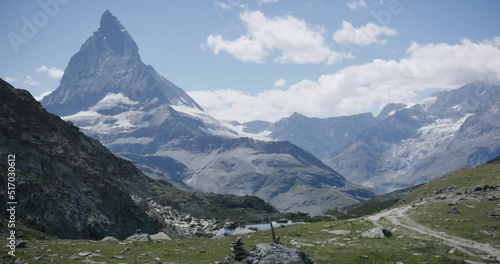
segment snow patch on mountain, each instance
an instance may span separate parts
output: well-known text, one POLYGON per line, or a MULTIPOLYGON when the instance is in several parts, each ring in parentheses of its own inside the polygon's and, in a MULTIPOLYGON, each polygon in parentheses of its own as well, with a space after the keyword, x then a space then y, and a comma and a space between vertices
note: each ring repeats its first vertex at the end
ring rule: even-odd
POLYGON ((254 133, 246 132, 244 131, 246 127, 247 126, 241 125, 232 125, 228 123, 228 125, 232 127, 232 129, 238 133, 241 137, 247 137, 262 141, 276 141, 269 136, 273 133, 271 132, 273 131, 265 130, 259 133, 254 133))
POLYGON ((109 134, 119 132, 129 131, 133 130, 137 128, 131 121, 131 117, 137 114, 136 111, 128 111, 124 112, 114 115, 107 115, 101 114, 94 110, 88 110, 86 111, 81 111, 75 114, 70 116, 66 116, 62 117, 63 120, 70 121, 78 124, 79 127, 85 131, 91 131, 100 133, 105 134, 109 134))
POLYGON ((105 97, 100 100, 96 105, 90 108, 92 110, 98 111, 99 110, 104 110, 111 109, 115 107, 124 106, 136 105, 138 102, 136 102, 130 99, 121 93, 116 94, 114 93, 108 93, 105 97))
MULTIPOLYGON (((237 132, 233 130, 231 125, 220 121, 207 114, 203 111, 197 108, 191 107, 184 105, 171 105, 172 108, 179 113, 187 115, 191 118, 199 120, 203 122, 207 127, 205 130, 212 135, 232 138, 236 138, 240 137, 237 132)), ((180 98, 181 100, 184 98, 180 98)))

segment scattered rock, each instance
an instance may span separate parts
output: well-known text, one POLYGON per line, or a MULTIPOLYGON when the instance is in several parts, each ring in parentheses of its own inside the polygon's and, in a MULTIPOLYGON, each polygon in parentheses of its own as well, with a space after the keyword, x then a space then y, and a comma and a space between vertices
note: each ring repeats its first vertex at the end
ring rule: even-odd
POLYGON ((171 240, 171 238, 163 232, 158 232, 160 233, 154 234, 149 236, 152 241, 162 241, 171 240))
POLYGON ((489 212, 488 211, 488 216, 498 218, 500 218, 500 207, 498 208, 497 208, 489 212))
MULTIPOLYGON (((168 232, 164 229, 165 234, 175 234, 179 237, 200 237, 201 232, 194 232, 199 226, 203 229, 205 234, 202 236, 211 237, 215 235, 214 231, 220 228, 216 220, 214 219, 210 219, 196 218, 189 214, 186 214, 174 209, 170 206, 164 206, 150 199, 147 199, 147 208, 149 208, 147 214, 158 222, 163 224, 165 228, 168 228, 168 232)), ((131 196, 134 202, 138 204, 145 199, 135 196, 131 196)), ((233 221, 228 219, 226 221, 233 221)))
POLYGON ((201 227, 197 226, 193 231, 192 236, 197 237, 212 237, 213 235, 214 234, 208 233, 201 227))
POLYGON ((444 194, 438 194, 440 195, 436 195, 435 199, 440 200, 444 200, 448 198, 448 196, 444 194))
POLYGON ((314 245, 309 243, 305 243, 297 241, 294 239, 289 242, 294 246, 299 247, 313 247, 314 245))
POLYGON ((491 196, 489 196, 488 199, 490 201, 498 200, 500 198, 494 195, 491 196))
POLYGON ((120 252, 120 254, 122 254, 126 252, 132 250, 128 247, 125 248, 125 249, 120 252))
POLYGON ((259 228, 255 227, 249 227, 248 229, 256 232, 260 231, 259 228))
POLYGON ((17 242, 15 248, 26 248, 26 246, 28 242, 23 240, 21 240, 17 242))
POLYGON ((347 235, 351 233, 351 231, 347 230, 331 230, 333 231, 328 231, 328 233, 336 235, 347 235))
POLYGON ((226 221, 228 222, 225 222, 223 227, 227 229, 234 229, 238 226, 237 225, 236 223, 231 221, 226 221))
POLYGON ((459 210, 455 207, 453 207, 452 210, 448 211, 447 214, 458 215, 456 214, 461 214, 460 210, 459 210))
POLYGON ((81 252, 76 254, 80 257, 89 257, 87 258, 96 257, 100 257, 101 255, 95 253, 89 252, 81 252))
POLYGON ((103 242, 114 241, 118 241, 118 239, 113 236, 107 236, 99 241, 103 242))
POLYGON ((374 228, 369 230, 362 233, 361 236, 365 238, 384 238, 392 236, 392 233, 387 229, 383 227, 376 227, 374 228))
POLYGON ((451 248, 449 252, 447 253, 452 254, 457 250, 457 249, 458 248, 455 247, 451 248))
POLYGON ((113 258, 122 260, 123 258, 124 260, 124 257, 119 255, 115 255, 117 256, 113 256, 113 258))
POLYGON ((284 223, 288 223, 290 221, 288 219, 282 218, 277 220, 276 219, 276 223, 282 223, 280 224, 284 223))
POLYGON ((130 242, 148 242, 152 241, 148 234, 146 233, 140 233, 142 234, 137 234, 130 236, 129 237, 125 239, 125 241, 130 242))

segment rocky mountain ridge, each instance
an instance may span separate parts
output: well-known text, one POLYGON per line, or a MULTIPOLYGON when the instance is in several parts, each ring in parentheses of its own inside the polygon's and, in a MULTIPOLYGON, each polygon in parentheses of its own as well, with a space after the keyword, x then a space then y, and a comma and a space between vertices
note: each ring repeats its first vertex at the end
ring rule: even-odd
POLYGON ((298 113, 294 113, 289 117, 280 119, 279 121, 274 123, 261 121, 253 121, 241 124, 236 122, 235 125, 239 125, 243 127, 242 131, 252 134, 264 134, 268 139, 276 141, 288 141, 310 152, 320 159, 324 159, 332 153, 341 149, 354 140, 365 130, 375 125, 378 120, 370 113, 365 113, 356 115, 348 116, 325 118, 313 118, 302 115, 298 113))

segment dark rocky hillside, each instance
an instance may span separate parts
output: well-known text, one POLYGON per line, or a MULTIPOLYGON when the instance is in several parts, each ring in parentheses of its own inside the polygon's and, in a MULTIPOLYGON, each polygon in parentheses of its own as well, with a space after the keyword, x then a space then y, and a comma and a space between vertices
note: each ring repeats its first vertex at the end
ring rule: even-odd
MULTIPOLYGON (((179 190, 165 181, 158 181, 144 175, 130 162, 114 155, 96 140, 86 136, 76 127, 49 113, 26 91, 14 88, 0 78, 0 155, 2 159, 0 166, 2 174, 7 173, 7 155, 12 154, 16 156, 16 220, 43 232, 63 238, 90 238, 97 239, 109 235, 122 238, 134 233, 138 229, 150 233, 160 230, 162 226, 150 218, 131 200, 131 195, 157 199, 160 203, 199 217, 208 217, 232 215, 253 216, 278 212, 272 207, 257 197, 239 197, 227 195, 201 194, 194 194, 179 190)), ((7 183, 7 177, 2 177, 0 193, 0 209, 5 212, 7 183)))

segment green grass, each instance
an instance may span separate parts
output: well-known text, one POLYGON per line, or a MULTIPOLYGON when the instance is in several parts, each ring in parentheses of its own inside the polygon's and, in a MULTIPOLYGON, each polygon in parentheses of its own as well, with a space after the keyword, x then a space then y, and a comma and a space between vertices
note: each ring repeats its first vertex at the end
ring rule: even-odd
MULTIPOLYGON (((294 239, 300 242, 313 244, 315 247, 302 247, 301 249, 320 263, 390 263, 394 264, 398 261, 405 263, 461 263, 467 257, 458 252, 454 254, 448 254, 449 247, 443 245, 439 242, 431 241, 425 241, 402 234, 396 234, 392 238, 382 239, 367 239, 359 237, 360 233, 374 227, 371 223, 356 221, 329 221, 301 225, 289 226, 285 228, 276 228, 276 233, 285 245, 292 247, 290 240, 294 239), (351 234, 345 236, 329 234, 323 230, 335 230, 338 229, 350 230, 351 234), (327 242, 331 238, 339 238, 335 241, 327 242)), ((91 258, 96 262, 118 263, 156 263, 158 257, 162 262, 187 263, 212 263, 223 260, 226 254, 230 253, 230 243, 235 240, 235 236, 220 239, 183 239, 154 243, 148 243, 92 242, 86 240, 30 239, 26 249, 17 249, 16 254, 20 260, 31 262, 34 257, 43 256, 41 260, 35 263, 81 263, 82 259, 76 260, 68 260, 71 255, 84 251, 93 252, 103 256, 91 258), (112 258, 117 255, 124 256, 123 260, 112 258), (119 253, 128 247, 129 251, 119 253)), ((270 231, 265 231, 243 236, 245 247, 250 250, 255 243, 266 243, 271 241, 270 231)))
POLYGON ((423 198, 430 200, 413 212, 411 216, 416 222, 427 226, 437 231, 442 231, 448 234, 461 237, 479 242, 495 245, 500 244, 500 221, 487 216, 488 212, 499 206, 499 201, 490 201, 484 198, 489 194, 481 193, 477 193, 468 195, 466 200, 461 200, 454 205, 448 205, 448 201, 436 200, 434 196, 436 191, 448 188, 450 185, 463 190, 485 185, 495 186, 500 184, 500 163, 489 163, 475 168, 467 169, 462 169, 448 174, 418 188, 412 192, 405 198, 407 202, 419 202, 423 198), (455 207, 462 213, 457 215, 446 213, 455 207))
MULTIPOLYGON (((436 191, 447 188, 450 186, 454 186, 458 188, 471 188, 484 185, 491 185, 495 186, 500 184, 500 163, 490 163, 475 168, 461 169, 445 175, 419 187, 404 198, 408 203, 413 202, 419 202, 420 198, 433 197, 436 191)), ((401 205, 402 201, 400 200, 396 205, 401 205)))
POLYGON ((437 201, 431 204, 425 204, 416 211, 411 216, 416 222, 427 226, 437 231, 443 231, 450 235, 458 236, 464 238, 484 243, 489 243, 493 245, 500 244, 500 221, 487 217, 487 213, 498 204, 498 201, 475 201, 469 200, 467 201, 462 201, 458 204, 451 206, 442 201, 437 201), (456 215, 447 213, 453 207, 457 208, 462 213, 456 215))

